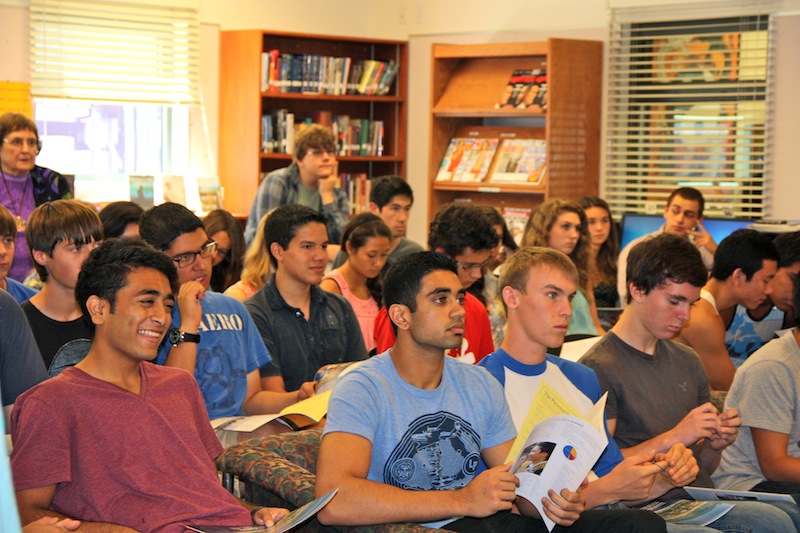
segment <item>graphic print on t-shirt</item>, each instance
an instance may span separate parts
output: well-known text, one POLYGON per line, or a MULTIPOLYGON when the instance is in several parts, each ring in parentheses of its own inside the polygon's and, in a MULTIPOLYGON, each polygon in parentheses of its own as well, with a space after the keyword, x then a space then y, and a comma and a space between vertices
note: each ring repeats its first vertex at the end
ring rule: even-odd
POLYGON ((474 476, 479 464, 481 446, 480 437, 470 424, 458 416, 443 411, 433 414, 425 415, 414 420, 389 457, 384 468, 384 483, 408 490, 450 490, 460 488, 468 484, 474 476))
POLYGON ((195 376, 200 386, 207 408, 211 413, 217 410, 224 411, 237 403, 238 397, 237 385, 246 381, 246 371, 241 368, 233 368, 231 359, 225 352, 225 348, 220 345, 214 345, 197 349, 197 365, 195 376))

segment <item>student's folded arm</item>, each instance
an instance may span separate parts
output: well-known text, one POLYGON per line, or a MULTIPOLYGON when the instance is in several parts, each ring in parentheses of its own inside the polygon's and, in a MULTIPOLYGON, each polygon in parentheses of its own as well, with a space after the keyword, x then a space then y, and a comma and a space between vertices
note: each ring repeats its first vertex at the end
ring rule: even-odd
POLYGON ((787 482, 796 483, 800 482, 800 459, 789 456, 787 452, 790 435, 759 428, 751 427, 751 433, 760 468, 767 480, 777 482, 787 482))
POLYGON ((286 392, 284 378, 280 375, 276 375, 274 376, 263 376, 260 378, 261 386, 262 390, 278 392, 286 392))
MULTIPOLYGON (((668 433, 665 433, 652 438, 637 445, 625 448, 620 447, 620 450, 624 457, 629 457, 640 453, 644 453, 654 449, 658 452, 666 452, 670 447, 669 438, 666 437, 668 433)), ((606 421, 609 433, 613 436, 615 432, 616 424, 616 419, 608 418, 606 421)))
MULTIPOLYGON (((475 480, 464 489, 436 491, 410 491, 367 479, 371 460, 372 446, 370 441, 358 435, 341 432, 335 432, 324 435, 320 448, 317 467, 316 497, 338 488, 339 492, 318 515, 320 522, 326 525, 365 525, 402 522, 428 522, 466 515, 478 516, 484 511, 483 517, 494 513, 485 511, 486 502, 481 500, 477 490, 485 487, 477 486, 470 490, 475 480)), ((513 500, 513 488, 510 492, 509 500, 513 500)), ((507 501, 507 508, 511 508, 511 501, 507 501)))
POLYGON ((267 390, 263 390, 260 376, 258 370, 253 370, 247 376, 247 393, 242 405, 244 412, 248 415, 277 413, 298 401, 298 392, 280 392, 267 390))
MULTIPOLYGON (((54 511, 50 507, 56 488, 56 484, 48 486, 16 491, 16 497, 22 524, 28 524, 45 517, 56 517, 61 520, 73 518, 54 511)), ((92 522, 81 520, 79 531, 90 533, 135 533, 137 530, 116 524, 97 522, 92 522)))

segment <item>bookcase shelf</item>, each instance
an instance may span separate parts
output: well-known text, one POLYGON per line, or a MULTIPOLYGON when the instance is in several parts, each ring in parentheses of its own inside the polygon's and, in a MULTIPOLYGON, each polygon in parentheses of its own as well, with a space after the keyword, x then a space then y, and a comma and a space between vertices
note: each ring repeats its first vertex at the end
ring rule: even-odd
POLYGON ((565 39, 549 39, 544 42, 473 44, 434 44, 432 50, 431 123, 429 173, 430 195, 429 213, 431 217, 442 204, 456 200, 490 204, 496 207, 516 207, 533 208, 549 197, 577 198, 597 194, 599 179, 599 149, 602 79, 602 42, 565 39), (435 181, 452 137, 506 137, 545 139, 547 172, 541 184, 530 183, 435 181), (548 106, 545 112, 522 109, 495 109, 512 72, 519 69, 546 69, 548 106))
POLYGON ((353 118, 384 121, 383 156, 336 156, 341 174, 365 174, 370 177, 387 174, 406 175, 406 152, 408 55, 406 42, 255 30, 221 31, 220 53, 219 178, 224 190, 224 207, 233 213, 246 215, 249 211, 262 175, 291 163, 291 155, 284 153, 264 153, 261 148, 261 115, 284 109, 293 114, 296 123, 308 117, 317 116, 320 111, 328 111, 332 116, 347 115, 353 118), (263 92, 261 82, 262 54, 274 49, 283 53, 343 57, 351 57, 353 65, 362 60, 392 60, 400 66, 387 95, 346 94, 342 95, 290 92, 263 92))
POLYGON ((396 96, 381 96, 359 95, 342 95, 320 94, 286 93, 261 92, 262 98, 280 100, 306 100, 328 102, 368 102, 377 104, 386 103, 395 103, 402 102, 403 98, 396 96))

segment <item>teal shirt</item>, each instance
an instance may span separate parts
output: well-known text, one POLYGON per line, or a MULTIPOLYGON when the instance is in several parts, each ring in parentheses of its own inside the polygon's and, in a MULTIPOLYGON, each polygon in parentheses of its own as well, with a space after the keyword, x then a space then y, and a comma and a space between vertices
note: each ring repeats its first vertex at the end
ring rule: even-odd
POLYGON ((567 331, 567 335, 580 334, 598 335, 597 329, 592 319, 591 315, 589 302, 583 291, 579 289, 572 301, 572 309, 573 313, 569 323, 569 327, 567 331))

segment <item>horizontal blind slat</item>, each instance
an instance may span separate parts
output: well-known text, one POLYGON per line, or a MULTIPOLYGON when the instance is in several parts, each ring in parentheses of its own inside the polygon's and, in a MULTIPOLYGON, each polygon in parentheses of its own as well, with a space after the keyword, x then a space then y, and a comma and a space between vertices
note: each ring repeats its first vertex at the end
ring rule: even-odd
POLYGON ((753 217, 764 216, 767 207, 768 159, 770 154, 771 80, 770 75, 772 54, 770 16, 777 3, 731 0, 727 2, 647 8, 613 8, 608 43, 608 58, 605 177, 604 195, 618 216, 623 211, 643 211, 655 200, 664 202, 673 189, 688 184, 702 191, 706 199, 706 212, 731 212, 753 217))

